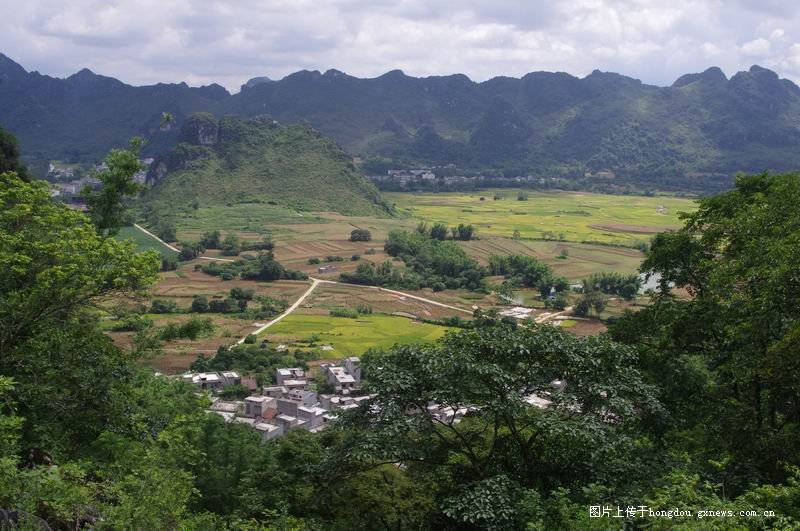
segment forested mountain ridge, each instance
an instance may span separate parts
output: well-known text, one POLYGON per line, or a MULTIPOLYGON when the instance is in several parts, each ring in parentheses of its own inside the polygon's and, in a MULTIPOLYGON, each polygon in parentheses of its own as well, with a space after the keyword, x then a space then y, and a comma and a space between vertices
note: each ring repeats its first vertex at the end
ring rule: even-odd
POLYGON ((277 81, 257 77, 244 84, 240 93, 232 95, 217 84, 194 89, 182 84, 135 87, 84 70, 63 80, 27 71, 6 57, 0 56, 0 123, 19 137, 25 160, 48 159, 94 162, 106 150, 135 134, 143 135, 150 143, 145 153, 162 153, 177 142, 179 124, 194 111, 206 111, 218 116, 229 114, 252 116, 268 114, 281 122, 306 121, 356 156, 389 158, 389 164, 452 164, 471 170, 499 169, 511 174, 582 176, 603 171, 645 182, 701 180, 742 171, 789 170, 800 167, 800 88, 769 70, 756 66, 727 78, 719 68, 682 76, 670 87, 656 87, 622 75, 596 71, 582 79, 565 73, 534 72, 519 78, 499 77, 478 83, 461 74, 415 78, 396 70, 372 79, 356 78, 335 70, 297 72, 277 81), (175 115, 175 125, 162 132, 161 112, 175 115))
POLYGON ((178 131, 174 124, 161 124, 162 112, 170 112, 178 123, 193 112, 210 108, 220 100, 231 96, 224 88, 218 85, 194 88, 183 83, 133 87, 110 77, 98 75, 85 68, 63 80, 27 70, 0 53, 0 124, 19 137, 24 159, 29 163, 41 160, 62 160, 70 162, 98 162, 111 147, 125 146, 132 136, 137 135, 147 138, 150 143, 149 152, 164 150, 176 142, 178 131))
POLYGON ((148 179, 152 185, 143 199, 149 203, 161 203, 171 208, 194 201, 205 206, 247 202, 273 202, 299 209, 337 212, 347 214, 386 214, 390 209, 383 202, 377 188, 357 171, 350 156, 306 124, 283 126, 266 116, 249 119, 228 115, 219 120, 209 113, 196 113, 183 122, 177 146, 167 154, 156 158, 149 170, 148 179))

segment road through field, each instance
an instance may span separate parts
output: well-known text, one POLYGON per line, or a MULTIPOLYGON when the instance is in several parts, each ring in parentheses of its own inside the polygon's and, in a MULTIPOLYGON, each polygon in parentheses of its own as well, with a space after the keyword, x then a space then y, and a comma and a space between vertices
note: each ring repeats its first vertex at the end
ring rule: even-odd
POLYGON ((344 285, 345 286, 359 287, 367 289, 373 289, 390 293, 409 298, 433 305, 466 313, 472 315, 473 311, 449 305, 433 300, 413 295, 399 291, 375 286, 361 286, 363 285, 345 283, 327 280, 320 280, 321 283, 344 285))
POLYGON ((322 281, 312 278, 312 284, 289 308, 276 318, 260 327, 256 330, 238 340, 235 345, 243 344, 246 339, 249 335, 257 335, 280 321, 289 315, 300 306, 303 302, 314 290, 322 281))
MULTIPOLYGON (((133 226, 147 235, 153 238, 171 250, 177 252, 181 250, 169 244, 154 234, 139 225, 134 223, 133 226)), ((231 259, 218 258, 214 257, 199 257, 200 259, 213 261, 228 262, 235 262, 235 260, 231 259)))
POLYGON ((141 231, 147 235, 155 239, 165 246, 171 250, 175 252, 179 252, 181 250, 167 243, 157 236, 139 225, 134 223, 133 226, 141 231))
MULTIPOLYGON (((328 284, 341 285, 365 289, 371 289, 385 292, 412 299, 429 304, 452 310, 472 315, 472 310, 462 308, 450 305, 437 301, 396 290, 374 286, 363 286, 355 284, 348 284, 330 280, 326 280, 309 277, 312 282, 311 286, 285 311, 279 316, 238 340, 235 345, 243 344, 246 339, 249 335, 257 335, 285 318, 297 309, 316 288, 320 284, 328 284)), ((158 237, 137 224, 133 224, 137 229, 154 238, 169 248, 175 251, 179 251, 178 249, 168 244, 158 237)), ((572 309, 567 307, 564 311, 552 314, 544 314, 535 321, 539 323, 545 322, 555 317, 564 314, 572 309)), ((225 262, 235 262, 231 259, 209 257, 198 257, 201 259, 225 262)))

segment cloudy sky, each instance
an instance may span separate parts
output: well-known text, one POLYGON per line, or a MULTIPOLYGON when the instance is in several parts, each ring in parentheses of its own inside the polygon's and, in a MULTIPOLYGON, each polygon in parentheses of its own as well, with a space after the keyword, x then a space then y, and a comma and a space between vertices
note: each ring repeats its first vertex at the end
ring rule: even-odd
POLYGON ((29 69, 64 77, 84 67, 135 84, 185 81, 193 85, 218 82, 234 92, 248 78, 263 75, 278 79, 296 70, 335 68, 360 77, 372 77, 396 68, 417 76, 462 72, 479 81, 499 75, 520 76, 535 70, 565 71, 582 77, 595 69, 619 72, 653 84, 668 85, 683 73, 701 71, 714 64, 730 75, 755 63, 776 70, 781 76, 800 81, 800 1, 783 0, 293 0, 0 0, 0 51, 29 69))

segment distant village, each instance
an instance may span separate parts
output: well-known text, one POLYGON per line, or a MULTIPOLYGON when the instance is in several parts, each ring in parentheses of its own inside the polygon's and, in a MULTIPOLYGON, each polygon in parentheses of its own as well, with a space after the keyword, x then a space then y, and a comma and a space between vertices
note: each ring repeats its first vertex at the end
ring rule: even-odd
MULTIPOLYGON (((275 369, 275 385, 257 386, 253 378, 243 377, 238 371, 202 372, 189 372, 171 377, 192 385, 209 396, 211 403, 206 413, 220 415, 226 422, 246 424, 258 432, 264 442, 280 437, 295 429, 319 432, 334 423, 341 412, 355 408, 376 396, 362 393, 361 363, 359 357, 349 357, 338 363, 324 363, 319 366, 325 381, 325 392, 309 381, 308 374, 301 367, 275 369), (232 386, 243 386, 249 389, 250 395, 243 399, 223 399, 224 390, 232 386)), ((450 424, 459 422, 465 415, 476 410, 474 406, 451 407, 429 401, 424 412, 417 409, 416 413, 424 413, 441 422, 450 424)), ((533 407, 547 408, 552 405, 552 395, 564 390, 566 383, 562 380, 554 380, 547 389, 528 394, 523 397, 526 403, 533 407)))
MULTIPOLYGON (((94 175, 107 169, 106 163, 99 163, 87 168, 77 168, 71 165, 62 166, 52 161, 49 165, 46 180, 50 182, 50 192, 52 197, 67 203, 81 203, 81 191, 87 187, 97 190, 101 185, 101 181, 94 175)), ((135 174, 133 181, 139 184, 145 184, 147 171, 154 159, 150 158, 140 159, 143 169, 135 174)))
POLYGON ((259 388, 253 379, 243 378, 238 371, 204 372, 190 372, 175 377, 198 388, 198 390, 209 394, 211 405, 207 411, 222 416, 226 421, 247 424, 260 433, 262 440, 267 441, 281 436, 294 429, 302 429, 314 432, 320 431, 336 418, 339 412, 356 407, 365 400, 369 400, 373 396, 360 394, 361 386, 361 370, 359 357, 348 357, 340 364, 323 364, 318 367, 325 377, 327 393, 323 393, 310 382, 307 373, 301 368, 280 368, 276 370, 275 384, 259 388), (251 394, 242 400, 223 399, 220 395, 226 388, 234 385, 247 387, 251 394))
MULTIPOLYGON (((458 169, 451 167, 447 167, 442 170, 426 167, 411 169, 389 169, 386 174, 370 175, 366 176, 380 189, 390 191, 430 189, 450 189, 455 190, 494 187, 506 188, 513 187, 547 187, 562 183, 563 179, 552 177, 541 177, 528 175, 510 177, 486 175, 449 175, 458 169)), ((610 172, 599 172, 595 174, 588 174, 584 177, 599 177, 605 179, 614 179, 614 174, 610 172)))

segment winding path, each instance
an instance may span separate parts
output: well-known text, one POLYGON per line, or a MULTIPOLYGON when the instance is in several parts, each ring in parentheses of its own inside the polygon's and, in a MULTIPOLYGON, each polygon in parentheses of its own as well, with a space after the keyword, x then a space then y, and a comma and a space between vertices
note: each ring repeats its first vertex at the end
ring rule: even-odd
POLYGON ((312 283, 310 287, 288 308, 284 312, 274 319, 263 325, 254 331, 243 337, 236 342, 237 345, 243 344, 246 339, 249 335, 257 335, 280 321, 289 315, 300 306, 303 302, 314 290, 322 281, 312 278, 312 283))

